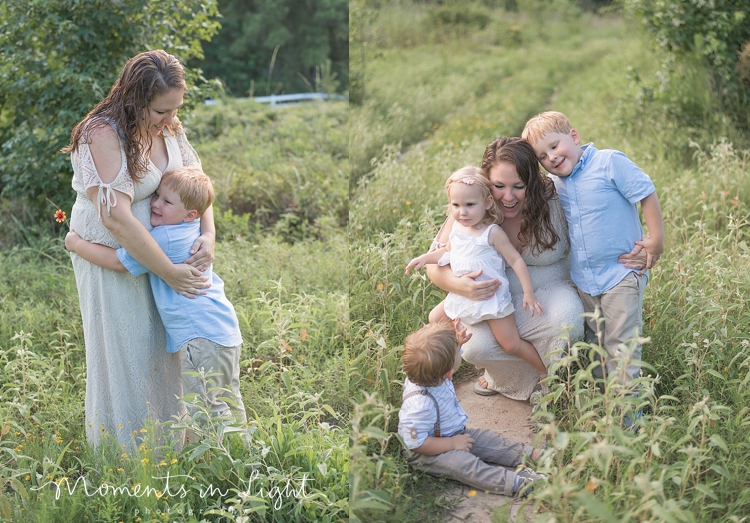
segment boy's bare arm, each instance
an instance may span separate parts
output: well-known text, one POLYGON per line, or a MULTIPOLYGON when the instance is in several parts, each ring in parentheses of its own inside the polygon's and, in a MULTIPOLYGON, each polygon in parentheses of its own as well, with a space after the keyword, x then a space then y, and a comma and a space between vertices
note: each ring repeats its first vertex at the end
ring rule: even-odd
POLYGON ((646 266, 638 273, 641 274, 646 270, 652 268, 656 263, 664 250, 664 239, 665 235, 662 214, 657 194, 655 191, 641 201, 641 205, 649 236, 645 236, 641 241, 636 241, 636 244, 642 246, 647 252, 646 266))
POLYGON ((66 248, 71 252, 73 252, 87 261, 101 267, 120 272, 128 272, 117 256, 115 249, 102 245, 89 242, 80 237, 75 231, 71 230, 66 236, 65 241, 66 248))
POLYGON ((468 434, 458 434, 451 437, 438 437, 428 436, 422 445, 412 450, 416 453, 423 455, 430 456, 438 455, 453 450, 461 450, 470 452, 475 442, 475 440, 468 434))

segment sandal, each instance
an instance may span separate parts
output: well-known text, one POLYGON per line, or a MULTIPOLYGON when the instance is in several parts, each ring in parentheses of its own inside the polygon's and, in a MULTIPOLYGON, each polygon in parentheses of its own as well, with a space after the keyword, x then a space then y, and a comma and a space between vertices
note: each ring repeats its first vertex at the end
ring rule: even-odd
POLYGON ((498 394, 498 392, 481 386, 480 382, 475 382, 474 387, 474 392, 479 395, 484 396, 492 396, 498 394))

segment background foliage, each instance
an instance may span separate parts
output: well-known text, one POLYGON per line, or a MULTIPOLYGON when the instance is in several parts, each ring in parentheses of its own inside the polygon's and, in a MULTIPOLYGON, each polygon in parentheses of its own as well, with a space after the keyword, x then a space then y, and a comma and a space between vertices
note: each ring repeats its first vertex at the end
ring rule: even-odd
POLYGON ((197 57, 189 63, 202 69, 208 78, 220 77, 230 93, 236 96, 261 96, 272 94, 303 92, 315 89, 315 81, 323 72, 320 68, 329 62, 330 70, 327 74, 336 76, 342 90, 347 91, 349 63, 349 48, 347 44, 348 22, 348 1, 341 0, 218 0, 221 16, 219 33, 205 47, 205 58, 197 57))
POLYGON ((674 60, 684 60, 693 56, 705 61, 711 76, 713 93, 717 96, 723 110, 746 128, 750 128, 750 73, 750 54, 741 55, 742 48, 750 50, 750 3, 746 0, 718 0, 707 2, 692 0, 666 0, 655 2, 647 0, 624 0, 628 11, 640 17, 657 42, 667 53, 664 65, 666 70, 671 70, 674 60))

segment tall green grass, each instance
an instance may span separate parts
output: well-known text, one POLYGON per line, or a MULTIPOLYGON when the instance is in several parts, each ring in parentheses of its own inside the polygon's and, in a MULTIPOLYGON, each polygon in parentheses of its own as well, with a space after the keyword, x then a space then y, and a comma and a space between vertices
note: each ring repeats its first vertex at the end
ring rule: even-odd
MULTIPOLYGON (((404 337, 422 323, 443 294, 421 275, 405 277, 402 268, 411 257, 427 248, 443 218, 443 181, 449 173, 466 164, 478 164, 486 143, 501 135, 518 135, 528 117, 550 108, 565 112, 584 142, 624 151, 654 179, 661 202, 667 234, 665 255, 651 275, 644 305, 644 374, 637 399, 610 384, 602 394, 592 374, 591 346, 577 344, 562 360, 558 379, 535 417, 540 438, 556 449, 547 469, 550 479, 529 500, 540 509, 538 521, 740 521, 750 510, 747 439, 750 360, 750 315, 742 305, 748 296, 748 226, 750 222, 747 139, 715 111, 715 102, 704 95, 705 71, 689 60, 676 64, 672 83, 657 82, 660 61, 643 34, 618 16, 595 17, 569 9, 570 16, 551 17, 542 3, 520 3, 517 14, 491 9, 489 26, 479 31, 455 31, 442 42, 432 38, 437 29, 418 24, 409 43, 396 37, 402 26, 387 21, 429 16, 432 3, 391 3, 373 23, 372 35, 387 35, 370 41, 368 101, 352 109, 351 143, 369 144, 359 152, 352 148, 352 166, 360 180, 354 191, 350 227, 352 352, 351 387, 355 402, 352 429, 352 515, 362 521, 417 521, 440 498, 432 489, 441 482, 409 470, 399 453, 402 446, 394 433, 401 393, 400 353, 404 337), (521 42, 498 41, 487 37, 503 23, 516 25, 521 42), (646 408, 637 433, 621 430, 622 416, 638 407, 646 408), (466 97, 460 101, 443 96, 463 70, 466 97), (418 115, 423 106, 434 108, 429 124, 418 115), (416 104, 409 99, 416 85, 422 97, 416 104), (473 92, 472 86, 485 82, 493 87, 473 92)), ((565 2, 553 2, 552 11, 565 10, 565 2)))

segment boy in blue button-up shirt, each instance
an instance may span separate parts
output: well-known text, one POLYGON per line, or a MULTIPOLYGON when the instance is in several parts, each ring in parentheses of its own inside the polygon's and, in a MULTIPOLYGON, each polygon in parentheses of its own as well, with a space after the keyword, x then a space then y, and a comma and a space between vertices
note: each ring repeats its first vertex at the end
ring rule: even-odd
MULTIPOLYGON (((570 262, 572 279, 577 286, 586 312, 594 313, 598 308, 604 318, 603 329, 597 328, 596 318, 586 318, 586 339, 603 347, 608 355, 604 370, 609 374, 617 371, 617 358, 624 358, 619 346, 642 332, 642 307, 644 290, 648 280, 647 272, 658 260, 664 249, 664 229, 659 201, 652 180, 621 152, 613 150, 597 150, 591 143, 581 146, 579 136, 562 113, 550 111, 538 115, 527 122, 522 137, 531 143, 541 164, 550 174, 555 184, 567 220, 571 247, 570 262), (639 270, 617 261, 621 253, 638 254, 642 250, 646 250, 646 266, 639 270), (640 202, 649 234, 644 236, 637 207, 640 202)), ((624 385, 640 375, 641 346, 636 345, 627 365, 622 369, 617 381, 624 385)))
MULTIPOLYGON (((239 361, 242 344, 242 339, 235 310, 225 296, 223 281, 209 268, 202 273, 212 282, 205 294, 192 299, 183 296, 169 287, 167 283, 138 262, 123 248, 115 249, 102 245, 90 243, 71 230, 65 238, 66 248, 89 262, 111 270, 130 273, 135 277, 148 274, 156 306, 164 325, 167 337, 166 351, 171 353, 181 351, 181 368, 185 394, 196 393, 205 403, 214 417, 227 415, 231 410, 242 422, 246 421, 246 414, 239 388, 239 361), (205 379, 199 374, 202 369, 205 373, 205 379)), ((184 167, 165 172, 151 202, 151 234, 173 263, 182 263, 189 255, 190 249, 200 233, 200 217, 213 202, 214 192, 209 178, 198 167, 184 167)))

